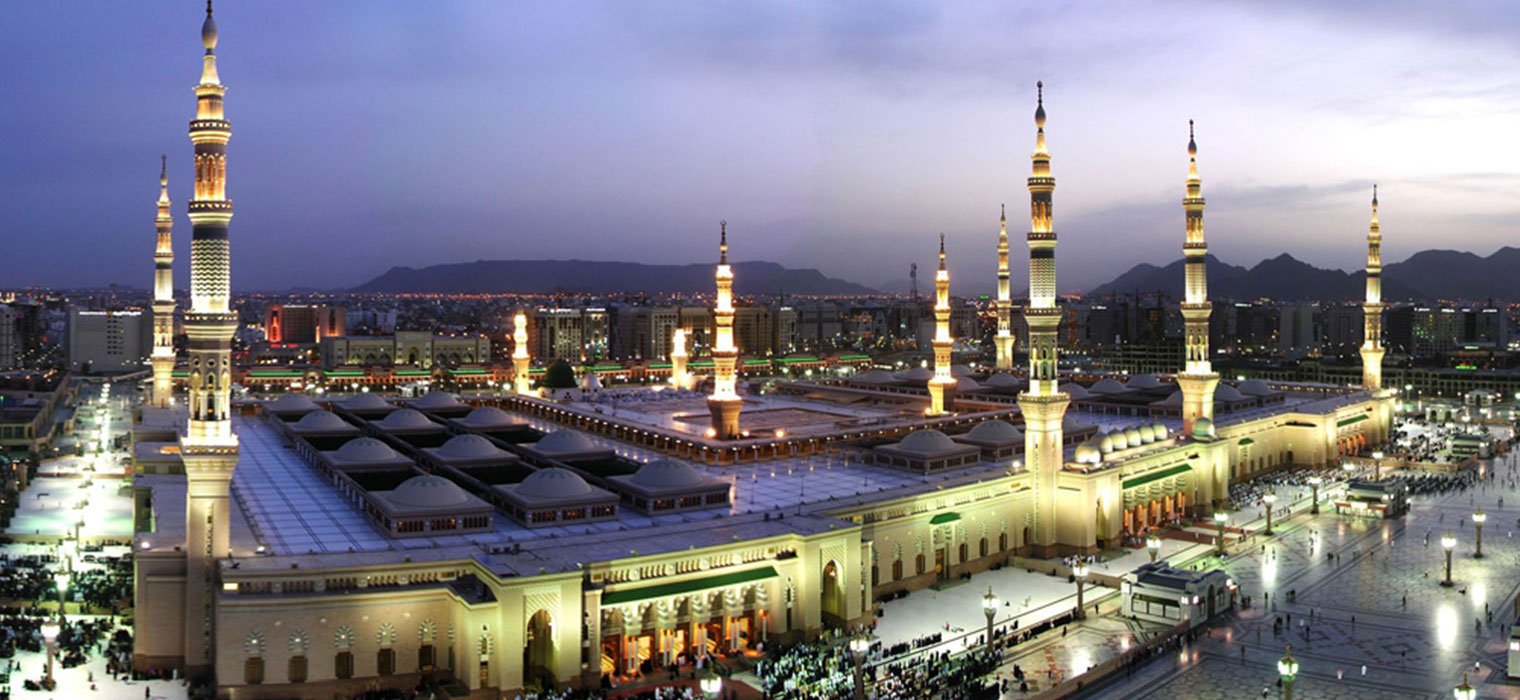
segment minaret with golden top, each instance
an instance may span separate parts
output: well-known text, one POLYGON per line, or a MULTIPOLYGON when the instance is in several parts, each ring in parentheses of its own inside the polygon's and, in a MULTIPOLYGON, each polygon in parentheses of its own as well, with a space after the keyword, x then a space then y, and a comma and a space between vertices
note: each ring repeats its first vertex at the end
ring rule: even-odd
POLYGON ((1206 271, 1207 246, 1205 241, 1203 213, 1205 206, 1196 160, 1197 148, 1193 130, 1193 123, 1189 120, 1189 167, 1183 204, 1186 217, 1184 246, 1185 268, 1184 299, 1180 307, 1185 323, 1185 367, 1176 378, 1183 395, 1183 434, 1191 434, 1196 420, 1202 417, 1212 421, 1214 393, 1220 376, 1212 371, 1209 346, 1209 321, 1212 307, 1207 294, 1206 271))
POLYGON ((214 605, 219 582, 218 562, 230 556, 230 484, 238 458, 238 441, 233 434, 230 411, 231 343, 239 323, 230 308, 230 262, 228 228, 234 208, 226 196, 226 149, 231 131, 222 111, 225 88, 219 81, 215 54, 218 32, 209 0, 201 34, 205 50, 201 82, 194 88, 198 101, 197 115, 188 128, 194 148, 194 196, 187 206, 192 226, 191 265, 191 307, 184 317, 189 349, 189 420, 187 432, 181 439, 181 452, 187 479, 185 666, 189 678, 208 677, 214 667, 214 605))
POLYGON ((726 239, 726 220, 720 223, 720 259, 715 272, 716 296, 714 309, 715 341, 712 348, 714 364, 714 389, 708 400, 711 417, 711 434, 719 439, 734 439, 740 436, 739 422, 742 400, 736 392, 738 351, 734 343, 733 330, 735 312, 732 301, 733 272, 728 260, 728 247, 726 239))
POLYGON ((1012 306, 1010 285, 1009 248, 1007 228, 1006 209, 1000 214, 1000 229, 997 249, 998 259, 996 309, 997 317, 997 330, 994 339, 996 353, 995 360, 995 367, 1000 370, 1008 370, 1013 368, 1015 339, 1011 327, 1012 306))
POLYGON ((528 347, 529 342, 526 315, 522 310, 518 310, 514 317, 514 329, 513 333, 514 349, 512 353, 514 392, 519 395, 527 395, 531 392, 530 355, 528 347))
POLYGON ((154 286, 154 298, 152 303, 153 323, 153 346, 150 358, 153 374, 150 404, 162 408, 168 408, 172 401, 172 374, 175 361, 173 342, 175 303, 173 289, 172 264, 173 260, 171 203, 168 195, 167 182, 166 155, 161 160, 160 195, 157 202, 154 286))
POLYGON ((934 308, 936 331, 932 343, 934 358, 934 373, 928 382, 930 405, 925 414, 931 416, 938 416, 946 413, 945 396, 947 389, 956 383, 951 371, 951 361, 953 341, 950 331, 950 318, 951 314, 949 289, 950 279, 946 264, 944 234, 940 234, 939 257, 935 280, 936 288, 936 300, 934 308))
POLYGON ((1381 236, 1378 215, 1377 189, 1375 184, 1372 200, 1372 215, 1367 236, 1366 295, 1363 305, 1364 319, 1364 341, 1360 350, 1363 364, 1363 388, 1376 392, 1382 388, 1382 362, 1385 352, 1381 342, 1383 304, 1381 300, 1381 236))
POLYGON ((1029 303, 1024 315, 1028 326, 1029 363, 1028 388, 1019 395, 1018 401, 1025 424, 1025 464, 1034 481, 1034 519, 1031 545, 1036 557, 1056 554, 1056 479, 1064 465, 1063 448, 1063 418, 1070 398, 1058 388, 1058 333, 1061 311, 1056 305, 1056 281, 1055 252, 1057 237, 1053 229, 1053 193, 1055 181, 1051 173, 1045 133, 1046 115, 1043 105, 1043 83, 1037 83, 1038 105, 1035 114, 1037 141, 1032 157, 1032 174, 1028 181, 1031 203, 1031 227, 1027 237, 1029 252, 1029 303))

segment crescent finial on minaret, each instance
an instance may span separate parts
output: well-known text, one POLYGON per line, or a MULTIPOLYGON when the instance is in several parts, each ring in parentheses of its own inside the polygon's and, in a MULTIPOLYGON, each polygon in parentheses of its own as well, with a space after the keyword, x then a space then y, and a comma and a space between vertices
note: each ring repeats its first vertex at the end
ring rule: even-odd
POLYGON ((161 154, 161 175, 160 179, 161 185, 167 185, 167 158, 166 154, 161 154))
POLYGON ((1188 152, 1191 157, 1196 156, 1197 150, 1194 128, 1194 121, 1189 118, 1189 135, 1188 152))
POLYGON ((1037 109, 1035 115, 1036 127, 1042 130, 1045 125, 1046 119, 1046 115, 1043 106, 1043 81, 1037 81, 1037 109))
POLYGON ((1372 206, 1377 208, 1378 204, 1378 196, 1377 191, 1378 187, 1375 182, 1372 200, 1372 206))
POLYGON ((727 256, 728 248, 726 238, 726 220, 720 220, 720 264, 727 264, 727 256))
POLYGON ((1000 207, 1000 219, 1006 224, 1006 204, 1001 202, 1000 207))

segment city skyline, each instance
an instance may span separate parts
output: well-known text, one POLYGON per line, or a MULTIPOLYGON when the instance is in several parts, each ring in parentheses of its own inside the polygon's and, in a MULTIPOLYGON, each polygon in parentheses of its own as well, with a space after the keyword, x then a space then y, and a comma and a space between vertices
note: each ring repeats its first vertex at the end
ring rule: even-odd
MULTIPOLYGON (((1144 4, 1100 14, 1068 8, 1027 12, 898 4, 853 10, 739 6, 633 14, 612 6, 578 4, 541 9, 455 4, 418 8, 360 5, 287 6, 267 13, 229 2, 217 12, 242 28, 226 82, 240 105, 233 187, 248 212, 239 218, 235 290, 349 287, 396 266, 516 258, 628 259, 643 262, 709 262, 711 226, 721 217, 732 221, 736 260, 770 260, 878 287, 906 276, 908 262, 932 263, 935 233, 947 232, 958 289, 988 292, 995 283, 998 205, 1019 203, 1031 143, 1024 130, 1035 79, 1046 80, 1057 178, 1061 178, 1062 289, 1089 288, 1139 263, 1178 260, 1186 119, 1195 118, 1206 149, 1213 253, 1240 265, 1285 252, 1322 267, 1359 268, 1369 186, 1381 183, 1390 263, 1426 247, 1455 247, 1485 254, 1504 244, 1511 206, 1502 194, 1520 174, 1504 160, 1502 123, 1516 109, 1515 87, 1504 75, 1506 12, 1437 14, 1417 3, 1346 7, 1144 4), (1325 41, 1351 18, 1358 22, 1354 47, 1325 41)), ((12 196, 2 211, 22 231, 0 271, 17 284, 144 286, 158 155, 168 152, 171 199, 189 200, 189 160, 175 156, 193 74, 176 60, 189 47, 174 6, 131 8, 86 3, 68 15, 78 51, 50 50, 57 12, 27 6, 14 12, 0 54, 26 68, 9 76, 22 107, 0 118, 12 135, 0 174, 12 196), (73 257, 65 269, 45 263, 65 251, 73 257)))

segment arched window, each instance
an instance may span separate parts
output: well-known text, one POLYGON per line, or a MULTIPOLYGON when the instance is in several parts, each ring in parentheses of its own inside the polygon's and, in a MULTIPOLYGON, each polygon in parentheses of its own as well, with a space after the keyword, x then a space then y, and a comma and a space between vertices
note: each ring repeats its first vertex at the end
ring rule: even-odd
POLYGON ((382 648, 377 653, 377 674, 383 676, 393 675, 395 671, 395 653, 393 649, 387 648, 382 648))
POLYGON ((922 553, 916 554, 916 562, 915 566, 916 570, 916 574, 920 575, 926 572, 926 556, 922 553))
POLYGON ((980 539, 979 548, 979 557, 986 557, 989 553, 989 541, 985 536, 980 539))
POLYGON ((302 683, 306 681, 307 677, 307 657, 303 654, 297 654, 290 657, 288 665, 288 682, 293 683, 302 683))
POLYGON ((893 560, 892 569, 892 579, 894 582, 900 580, 903 575, 903 563, 901 559, 893 560))
POLYGON ((263 661, 262 657, 255 656, 249 657, 245 660, 244 678, 244 684, 253 685, 261 684, 263 680, 263 661))

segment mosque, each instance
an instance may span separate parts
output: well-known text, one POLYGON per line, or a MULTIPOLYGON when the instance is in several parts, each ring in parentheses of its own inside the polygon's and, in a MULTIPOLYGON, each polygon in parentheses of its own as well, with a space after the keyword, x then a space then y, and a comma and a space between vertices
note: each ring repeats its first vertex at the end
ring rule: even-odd
MULTIPOLYGON (((792 383, 776 397, 748 395, 735 379, 732 282, 726 223, 720 233, 712 391, 700 403, 672 404, 681 421, 543 400, 522 380, 511 398, 459 397, 440 392, 403 400, 365 392, 345 397, 290 395, 236 404, 230 400, 229 224, 234 210, 225 188, 230 130, 217 65, 218 30, 208 6, 197 114, 190 124, 194 160, 187 400, 174 406, 166 363, 155 349, 152 394, 134 437, 146 468, 135 479, 136 664, 214 681, 222 697, 326 697, 380 687, 413 687, 420 678, 451 678, 478 698, 533 686, 587 684, 681 658, 740 652, 771 640, 793 640, 871 620, 876 599, 1000 565, 1012 556, 1049 557, 1116 549, 1156 524, 1222 508, 1231 482, 1286 465, 1323 465, 1388 438, 1394 394, 1381 388, 1379 229, 1374 195, 1368 252, 1364 385, 1340 388, 1224 382, 1210 367, 1202 191, 1192 133, 1185 190, 1186 363, 1174 377, 1082 378, 1060 369, 1052 173, 1041 84, 1030 192, 1027 371, 1015 372, 1005 214, 999 235, 996 362, 980 374, 951 364, 946 248, 940 241, 933 370, 792 383), (837 416, 818 429, 797 421, 811 412, 837 416), (729 447, 748 459, 693 459, 729 447)), ((169 201, 160 196, 155 306, 172 315, 169 201)), ((514 364, 524 380, 530 361, 521 313, 514 364)))

